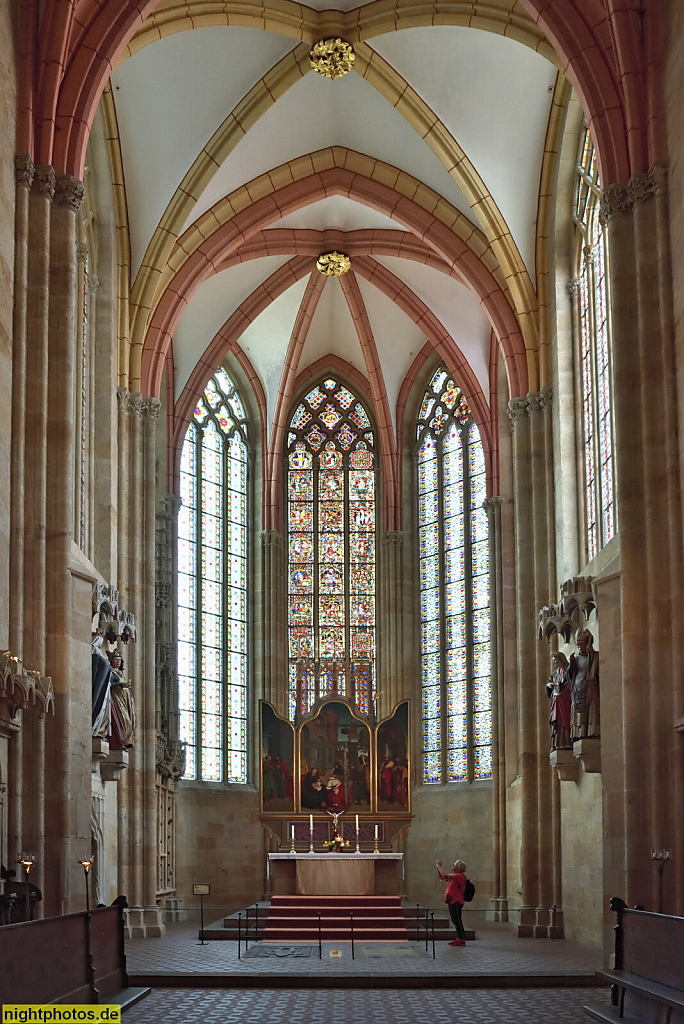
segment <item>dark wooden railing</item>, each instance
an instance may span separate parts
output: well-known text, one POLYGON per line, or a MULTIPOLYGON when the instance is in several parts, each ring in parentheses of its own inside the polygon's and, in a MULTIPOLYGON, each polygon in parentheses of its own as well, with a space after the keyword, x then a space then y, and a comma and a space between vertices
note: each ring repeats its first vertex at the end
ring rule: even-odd
POLYGON ((0 1003, 94 1003, 106 1001, 107 996, 129 986, 125 966, 123 918, 121 907, 97 908, 89 913, 80 913, 9 925, 0 928, 0 1003))

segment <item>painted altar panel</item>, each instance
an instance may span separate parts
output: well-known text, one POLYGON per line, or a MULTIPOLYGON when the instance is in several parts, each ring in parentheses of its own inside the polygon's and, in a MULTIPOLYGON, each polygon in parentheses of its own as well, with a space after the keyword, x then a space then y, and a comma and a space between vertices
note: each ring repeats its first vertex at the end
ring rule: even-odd
POLYGON ((371 753, 371 735, 368 726, 353 714, 349 706, 340 700, 323 703, 316 715, 301 726, 300 735, 300 795, 302 811, 338 813, 346 812, 362 813, 371 811, 372 768, 371 753))
POLYGON ((379 724, 377 731, 377 811, 387 813, 395 812, 404 813, 410 811, 409 730, 408 702, 404 702, 399 705, 391 716, 379 724))
POLYGON ((280 718, 269 703, 261 701, 261 779, 262 811, 267 812, 294 812, 294 730, 290 723, 280 718))

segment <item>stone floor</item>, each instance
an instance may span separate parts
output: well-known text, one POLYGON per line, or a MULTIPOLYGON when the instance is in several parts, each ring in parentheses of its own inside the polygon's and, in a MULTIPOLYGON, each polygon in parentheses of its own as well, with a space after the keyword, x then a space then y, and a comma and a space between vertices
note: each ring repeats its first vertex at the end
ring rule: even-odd
POLYGON ((376 1024, 379 1020, 392 1024, 416 1024, 422 1020, 434 1024, 588 1024, 589 1019, 581 1009, 586 1001, 608 1003, 606 992, 594 989, 441 990, 401 991, 316 990, 308 989, 272 990, 163 989, 159 988, 125 1013, 125 1024, 265 1024, 376 1024))
MULTIPOLYGON (((426 955, 415 956, 416 944, 411 944, 414 951, 410 956, 374 957, 367 951, 352 960, 350 943, 323 943, 323 962, 319 961, 317 945, 310 956, 250 956, 238 958, 237 943, 229 941, 198 942, 198 923, 193 921, 169 925, 163 939, 129 939, 126 947, 128 972, 136 977, 135 984, 144 984, 144 974, 178 976, 187 986, 190 975, 281 974, 306 977, 320 974, 323 969, 327 975, 387 975, 388 971, 409 975, 430 976, 438 984, 439 976, 465 975, 484 976, 519 976, 544 978, 563 977, 570 984, 582 984, 583 978, 589 984, 595 970, 601 966, 602 953, 565 940, 518 939, 511 925, 474 921, 478 938, 463 948, 453 947, 444 942, 437 943, 433 960, 431 944, 426 955), (329 954, 336 951, 342 955, 333 957, 329 954)), ((206 917, 207 923, 215 918, 215 914, 206 917)))

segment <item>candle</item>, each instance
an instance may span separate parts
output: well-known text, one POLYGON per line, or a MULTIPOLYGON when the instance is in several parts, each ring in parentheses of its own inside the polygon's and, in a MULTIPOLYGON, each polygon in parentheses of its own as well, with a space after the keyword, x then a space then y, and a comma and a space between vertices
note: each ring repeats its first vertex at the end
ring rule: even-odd
POLYGON ((310 814, 310 832, 312 836, 313 834, 313 816, 314 815, 310 814))
POLYGON ((292 842, 294 842, 295 834, 295 825, 291 823, 291 838, 292 842))
POLYGON ((376 843, 378 839, 378 824, 376 823, 374 827, 374 836, 376 843))
POLYGON ((355 816, 355 826, 357 834, 358 834, 359 828, 359 817, 357 813, 355 816))

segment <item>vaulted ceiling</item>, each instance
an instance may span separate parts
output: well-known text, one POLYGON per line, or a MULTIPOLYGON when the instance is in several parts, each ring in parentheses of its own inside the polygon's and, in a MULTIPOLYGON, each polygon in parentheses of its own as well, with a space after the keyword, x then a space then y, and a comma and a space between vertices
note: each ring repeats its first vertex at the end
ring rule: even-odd
POLYGON ((408 373, 433 348, 449 365, 482 420, 490 401, 491 345, 500 345, 510 375, 515 353, 534 347, 536 324, 536 251, 542 165, 557 74, 548 46, 515 2, 510 4, 509 25, 425 24, 383 17, 386 0, 360 6, 341 0, 325 11, 323 0, 300 4, 275 0, 260 29, 252 16, 240 25, 193 20, 193 1, 180 8, 167 0, 142 27, 114 72, 104 100, 111 144, 121 157, 120 208, 129 247, 132 346, 140 352, 141 379, 149 392, 160 389, 164 371, 183 419, 211 371, 231 350, 259 383, 267 443, 306 370, 334 355, 368 380, 368 396, 396 432, 398 399, 408 373), (320 22, 320 36, 341 35, 353 41, 357 63, 347 76, 331 81, 311 71, 309 52, 320 22), (351 255, 352 269, 340 278, 324 278, 315 267, 317 254, 334 249, 351 255))

